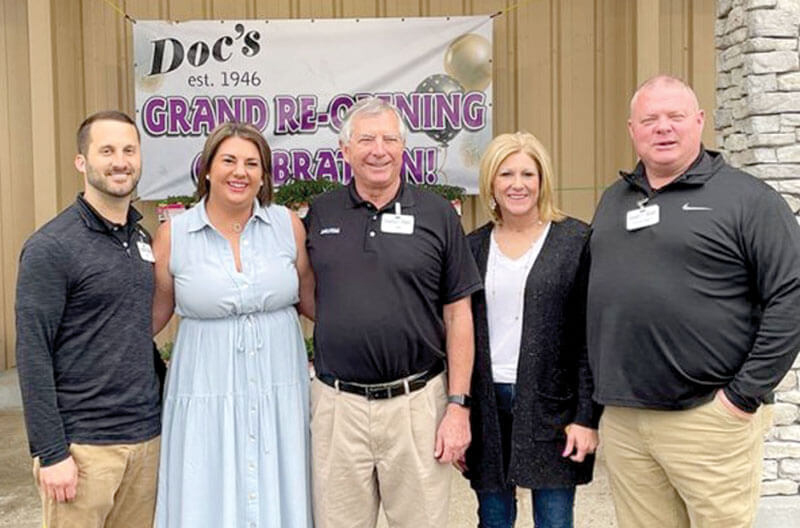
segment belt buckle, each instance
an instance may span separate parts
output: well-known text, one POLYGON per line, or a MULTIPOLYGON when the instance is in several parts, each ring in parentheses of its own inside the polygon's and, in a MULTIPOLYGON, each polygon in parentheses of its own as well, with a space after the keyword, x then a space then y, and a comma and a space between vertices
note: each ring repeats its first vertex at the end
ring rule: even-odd
POLYGON ((383 386, 371 387, 367 386, 369 387, 365 387, 365 395, 367 400, 386 399, 391 397, 392 393, 392 388, 389 386, 383 386))

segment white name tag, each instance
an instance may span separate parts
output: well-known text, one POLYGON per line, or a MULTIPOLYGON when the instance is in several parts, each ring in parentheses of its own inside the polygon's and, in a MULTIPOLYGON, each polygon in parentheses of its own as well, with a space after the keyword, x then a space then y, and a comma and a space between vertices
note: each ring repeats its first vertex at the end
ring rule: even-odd
POLYGON ((145 261, 153 263, 155 262, 154 256, 150 245, 146 242, 139 240, 141 241, 137 241, 137 245, 140 257, 145 261))
POLYGON ((385 213, 381 214, 381 231, 385 233, 409 235, 413 233, 414 227, 414 216, 401 214, 401 207, 399 203, 395 203, 395 214, 385 213))
POLYGON ((659 206, 656 204, 638 208, 627 212, 626 217, 626 230, 631 231, 636 230, 651 226, 659 223, 660 217, 659 206))

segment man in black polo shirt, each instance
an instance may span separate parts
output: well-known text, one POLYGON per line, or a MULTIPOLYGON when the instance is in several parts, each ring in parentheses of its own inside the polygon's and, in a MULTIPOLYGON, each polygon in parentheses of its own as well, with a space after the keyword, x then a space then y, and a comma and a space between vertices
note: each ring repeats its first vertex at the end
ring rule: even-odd
POLYGON ((397 109, 378 99, 365 99, 352 107, 341 128, 340 145, 346 161, 352 166, 353 180, 349 186, 317 198, 307 216, 308 248, 316 282, 315 368, 318 376, 312 384, 312 455, 315 524, 318 528, 375 526, 380 502, 392 526, 439 527, 446 526, 451 473, 447 465, 461 457, 469 443, 469 386, 473 360, 473 339, 470 294, 481 288, 480 278, 466 243, 457 214, 446 200, 403 183, 401 169, 406 130, 397 109))
POLYGON ((142 216, 130 206, 131 196, 139 180, 141 167, 139 133, 132 119, 122 112, 108 111, 91 115, 78 129, 78 151, 74 165, 84 176, 84 190, 77 201, 31 236, 25 244, 20 257, 16 302, 17 362, 29 443, 43 506, 44 524, 49 528, 152 527, 160 434, 160 397, 152 347, 153 257, 148 236, 137 223, 142 216))

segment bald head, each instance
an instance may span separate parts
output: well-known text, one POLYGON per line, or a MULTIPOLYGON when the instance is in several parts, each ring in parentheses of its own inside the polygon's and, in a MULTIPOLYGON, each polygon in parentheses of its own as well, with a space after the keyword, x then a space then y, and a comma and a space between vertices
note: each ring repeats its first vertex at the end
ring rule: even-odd
POLYGON ((644 166, 646 175, 652 187, 657 188, 667 184, 685 172, 699 154, 701 149, 701 136, 704 123, 704 113, 699 108, 697 97, 689 86, 679 79, 669 76, 661 75, 652 78, 642 84, 631 99, 630 114, 628 121, 629 133, 635 150, 644 166))
POLYGON ((700 109, 698 100, 692 88, 679 78, 665 74, 661 74, 650 78, 641 84, 637 89, 630 101, 630 115, 632 116, 634 112, 634 108, 641 94, 650 90, 663 87, 672 88, 685 91, 687 95, 691 100, 695 112, 700 109))

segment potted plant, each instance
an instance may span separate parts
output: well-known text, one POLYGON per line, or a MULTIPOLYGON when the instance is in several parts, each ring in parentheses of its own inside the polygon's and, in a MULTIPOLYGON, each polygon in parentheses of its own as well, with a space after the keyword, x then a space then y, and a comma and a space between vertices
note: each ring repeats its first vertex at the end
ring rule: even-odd
POLYGON ((440 195, 451 203, 457 212, 459 216, 462 214, 462 205, 466 192, 464 188, 457 186, 442 184, 420 184, 416 187, 440 195))
POLYGON ((300 218, 304 218, 308 211, 308 207, 315 197, 322 193, 341 187, 341 183, 323 179, 317 180, 299 180, 292 178, 276 189, 274 197, 274 202, 278 204, 287 206, 291 209, 295 210, 300 218))
POLYGON ((196 196, 191 196, 180 195, 178 196, 169 196, 165 199, 158 202, 156 206, 156 210, 159 222, 163 222, 172 217, 182 213, 192 206, 196 203, 196 196))

